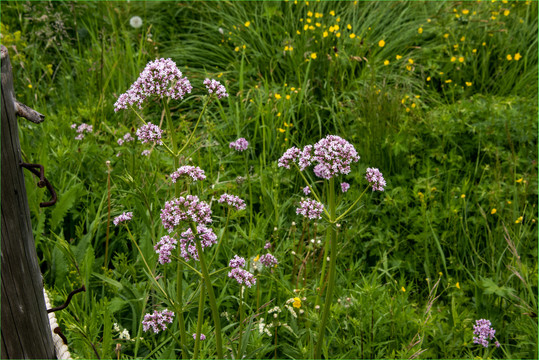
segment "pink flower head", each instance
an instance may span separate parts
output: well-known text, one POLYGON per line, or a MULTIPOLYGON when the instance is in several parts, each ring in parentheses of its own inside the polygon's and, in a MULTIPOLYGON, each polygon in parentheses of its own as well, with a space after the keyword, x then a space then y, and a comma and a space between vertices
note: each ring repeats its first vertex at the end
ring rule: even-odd
POLYGON ((78 134, 75 138, 76 140, 80 140, 84 139, 85 135, 85 133, 92 133, 93 131, 93 126, 85 123, 83 123, 78 126, 76 124, 72 124, 71 127, 72 129, 76 129, 76 131, 78 134))
MULTIPOLYGON (((329 179, 339 174, 347 174, 351 171, 350 164, 359 160, 359 157, 353 145, 338 136, 328 135, 327 137, 320 140, 314 145, 311 161, 315 164, 314 171, 315 175, 325 179, 329 179)), ((301 156, 307 157, 308 153, 301 156)))
POLYGON ((245 259, 236 255, 229 261, 229 267, 234 268, 243 268, 245 265, 245 259))
POLYGON ((120 215, 114 218, 113 222, 115 226, 117 226, 120 224, 118 223, 130 221, 132 219, 133 213, 131 212, 125 212, 120 215))
POLYGON ((248 147, 249 144, 245 138, 240 138, 235 141, 230 143, 228 147, 233 148, 237 151, 241 151, 239 152, 245 151, 248 147))
MULTIPOLYGON (((202 332, 199 337, 199 338, 201 341, 206 340, 206 337, 202 332)), ((197 340, 196 339, 196 333, 193 334, 193 339, 197 340)))
POLYGON ((278 260, 271 254, 269 253, 260 257, 259 261, 265 266, 268 267, 273 267, 277 265, 278 264, 278 260))
POLYGON ((147 149, 145 150, 143 150, 141 154, 143 156, 149 156, 151 153, 151 151, 147 149))
POLYGON ((136 134, 139 140, 143 143, 153 142, 160 145, 162 143, 161 139, 163 131, 156 125, 155 125, 148 121, 148 124, 144 125, 137 130, 136 134))
POLYGON ((218 201, 220 203, 226 203, 231 206, 233 206, 237 211, 242 210, 246 208, 246 206, 245 201, 240 198, 237 196, 230 195, 226 193, 222 195, 218 201))
POLYGON ((208 90, 209 94, 214 94, 220 99, 223 97, 227 97, 229 96, 226 90, 226 89, 220 82, 213 79, 206 78, 203 83, 206 87, 208 90))
POLYGON ((158 260, 160 264, 170 263, 171 261, 170 257, 172 253, 172 250, 176 249, 177 240, 173 237, 167 235, 162 237, 160 241, 154 246, 154 249, 159 256, 158 260))
POLYGON ((367 168, 366 173, 366 178, 368 182, 372 184, 372 190, 375 191, 384 191, 384 187, 386 186, 386 182, 381 172, 376 168, 367 168))
POLYGON ((320 203, 314 200, 310 199, 307 199, 300 202, 300 207, 296 209, 296 213, 299 214, 304 215, 302 216, 307 217, 310 219, 316 219, 316 218, 320 219, 323 212, 323 205, 320 203))
POLYGON ((300 155, 301 154, 301 150, 296 147, 292 147, 285 151, 285 152, 281 158, 279 159, 278 164, 279 167, 285 167, 286 169, 290 169, 291 163, 295 162, 300 155))
POLYGON ((311 191, 309 187, 310 186, 307 186, 303 188, 303 192, 305 195, 309 195, 311 192, 311 191))
POLYGON ((119 138, 117 141, 118 145, 122 146, 124 143, 133 141, 136 140, 132 137, 131 133, 127 132, 123 137, 124 138, 119 138))
POLYGON ((206 202, 200 201, 198 196, 188 195, 185 197, 181 196, 166 202, 164 207, 161 211, 161 218, 163 226, 170 232, 183 221, 193 221, 199 224, 207 224, 212 222, 211 215, 212 213, 210 207, 206 202))
POLYGON ((256 284, 256 279, 253 274, 244 269, 240 268, 234 268, 228 273, 228 277, 230 278, 234 278, 239 284, 244 284, 248 287, 250 288, 251 286, 256 284))
POLYGON ((191 166, 185 165, 187 166, 182 166, 175 171, 175 172, 170 175, 171 179, 174 184, 182 175, 186 175, 191 177, 193 181, 202 180, 206 179, 205 172, 201 168, 193 166, 191 166))
POLYGON ((191 92, 192 87, 189 81, 186 77, 182 77, 182 73, 171 59, 162 58, 149 62, 138 78, 125 93, 120 95, 115 105, 116 112, 122 109, 126 109, 130 106, 136 105, 142 109, 142 103, 148 98, 155 95, 161 98, 165 97, 169 97, 176 100, 183 99, 184 95, 191 92))
MULTIPOLYGON (((195 238, 193 234, 190 228, 184 232, 180 234, 180 249, 181 255, 187 262, 192 258, 198 261, 199 257, 196 247, 195 242, 195 238)), ((202 225, 197 225, 197 235, 200 239, 202 250, 207 247, 209 247, 217 243, 217 237, 211 228, 207 228, 206 226, 202 225)))
MULTIPOLYGON (((494 338, 496 330, 491 327, 491 322, 485 319, 476 320, 476 325, 473 326, 474 330, 473 334, 478 337, 473 337, 473 341, 475 344, 479 344, 487 348, 489 344, 489 340, 491 340, 494 338)), ((495 345, 498 346, 498 342, 497 341, 495 345)))
POLYGON ((341 189, 343 193, 347 192, 350 187, 350 185, 348 183, 344 182, 342 183, 341 184, 341 189))
POLYGON ((269 242, 267 242, 264 247, 264 249, 269 249, 271 247, 271 243, 269 242))
POLYGON ((151 327, 154 333, 159 333, 162 329, 163 331, 167 329, 166 323, 172 323, 175 313, 166 309, 161 311, 154 311, 153 314, 145 314, 144 319, 142 322, 144 331, 148 331, 151 327))

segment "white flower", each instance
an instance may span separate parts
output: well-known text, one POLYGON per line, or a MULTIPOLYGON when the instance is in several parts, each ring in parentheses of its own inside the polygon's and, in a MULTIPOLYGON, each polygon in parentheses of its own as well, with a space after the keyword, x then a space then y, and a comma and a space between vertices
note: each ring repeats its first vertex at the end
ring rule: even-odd
POLYGON ((220 26, 218 30, 219 32, 219 33, 223 35, 224 33, 224 31, 220 26))
POLYGON ((136 28, 140 28, 142 25, 142 19, 138 16, 133 16, 132 18, 131 16, 130 23, 131 27, 136 28))

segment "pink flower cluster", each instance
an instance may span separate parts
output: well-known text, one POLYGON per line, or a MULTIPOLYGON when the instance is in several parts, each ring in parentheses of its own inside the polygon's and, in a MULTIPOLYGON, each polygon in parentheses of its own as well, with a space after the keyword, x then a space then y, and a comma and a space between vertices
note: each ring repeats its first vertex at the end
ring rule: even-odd
POLYGON ((156 125, 155 125, 150 122, 144 125, 137 130, 136 134, 139 140, 143 143, 153 142, 160 145, 162 143, 161 139, 163 131, 156 125))
POLYGON ((314 164, 314 171, 315 175, 321 178, 328 179, 340 174, 347 174, 351 171, 350 164, 359 160, 359 157, 353 145, 342 138, 334 135, 329 135, 312 145, 307 145, 301 150, 295 147, 289 148, 278 161, 278 166, 290 169, 291 163, 297 162, 301 171, 314 164))
MULTIPOLYGON (((201 341, 206 340, 206 337, 202 332, 199 337, 199 338, 201 341)), ((197 340, 196 339, 196 333, 193 334, 193 339, 197 340)))
POLYGON ((218 201, 220 203, 224 203, 225 201, 228 205, 232 206, 238 210, 242 210, 246 208, 246 206, 245 201, 240 198, 237 196, 230 195, 226 193, 222 195, 218 201))
POLYGON ((278 261, 272 254, 268 253, 266 254, 261 256, 259 260, 264 266, 269 267, 273 267, 277 265, 278 263, 278 261))
POLYGON ((166 202, 164 207, 161 211, 161 218, 163 226, 170 232, 183 221, 193 221, 199 224, 207 224, 212 222, 211 215, 212 213, 210 207, 207 203, 199 200, 198 196, 188 195, 185 197, 181 196, 166 202))
POLYGON ((177 242, 176 238, 167 235, 162 237, 158 243, 154 247, 154 249, 159 256, 158 260, 160 264, 170 263, 172 259, 170 259, 172 252, 176 247, 177 242))
POLYGON ((131 133, 127 132, 123 137, 124 138, 119 138, 117 141, 118 145, 122 146, 124 143, 133 141, 136 140, 132 137, 131 133))
POLYGON ((343 193, 347 192, 350 187, 350 185, 348 183, 344 182, 342 183, 341 184, 341 189, 343 193))
POLYGON ((149 97, 155 95, 161 98, 165 96, 177 100, 183 98, 186 93, 190 93, 192 89, 190 82, 186 77, 182 77, 182 73, 171 59, 166 59, 162 58, 148 63, 138 78, 124 94, 120 95, 115 105, 116 112, 122 109, 126 109, 130 106, 136 105, 142 109, 142 103, 149 97))
POLYGON ((202 180, 206 179, 205 172, 201 168, 193 166, 185 165, 187 166, 182 166, 175 171, 175 172, 170 175, 171 179, 174 184, 182 175, 186 175, 191 177, 193 181, 202 180))
POLYGON ((310 186, 307 186, 303 188, 303 192, 305 195, 309 195, 311 192, 311 191, 309 187, 310 186))
POLYGON ((76 129, 76 131, 78 134, 75 138, 76 140, 80 140, 84 139, 85 135, 84 133, 92 133, 93 131, 93 126, 85 123, 83 123, 78 126, 76 124, 72 124, 71 127, 72 129, 76 129))
POLYGON ((381 172, 376 168, 367 168, 366 173, 366 178, 371 185, 372 183, 372 187, 373 191, 384 191, 384 187, 386 186, 386 182, 381 172))
MULTIPOLYGON (((192 258, 198 261, 199 259, 198 254, 195 243, 195 237, 193 234, 190 228, 184 232, 180 234, 180 249, 181 255, 187 262, 192 258)), ((202 250, 207 247, 217 244, 217 237, 213 230, 203 225, 197 225, 197 236, 200 238, 202 250)))
POLYGON ((206 78, 203 83, 206 87, 208 90, 209 94, 213 94, 213 93, 220 99, 223 97, 227 97, 229 96, 226 90, 226 89, 220 82, 213 79, 206 78))
MULTIPOLYGON (((476 320, 476 325, 473 326, 474 330, 473 334, 478 337, 473 336, 473 341, 475 344, 479 344, 487 348, 489 344, 489 340, 491 340, 494 338, 496 330, 491 327, 491 322, 485 319, 476 320)), ((494 346, 499 347, 500 345, 497 340, 494 346)))
POLYGON ((296 209, 296 213, 299 214, 304 215, 302 216, 307 217, 310 219, 316 219, 316 218, 320 219, 323 212, 323 205, 320 203, 314 200, 310 199, 305 199, 307 200, 302 200, 299 205, 301 205, 296 209))
POLYGON ((239 152, 245 151, 248 147, 249 144, 245 138, 240 138, 235 141, 230 143, 228 147, 233 148, 237 151, 241 151, 239 152))
POLYGON ((132 219, 133 213, 131 212, 125 212, 120 215, 114 218, 113 222, 115 226, 117 226, 120 224, 118 223, 130 221, 132 219))
POLYGON ((166 309, 161 311, 154 311, 153 314, 145 314, 144 319, 142 322, 144 331, 148 331, 151 327, 154 333, 158 333, 162 330, 166 330, 167 328, 166 323, 172 323, 175 313, 166 309))
POLYGON ((251 286, 256 284, 256 279, 253 274, 242 268, 245 266, 245 259, 235 255, 233 259, 230 260, 229 265, 232 269, 228 274, 228 278, 233 278, 240 284, 244 284, 250 288, 251 286))

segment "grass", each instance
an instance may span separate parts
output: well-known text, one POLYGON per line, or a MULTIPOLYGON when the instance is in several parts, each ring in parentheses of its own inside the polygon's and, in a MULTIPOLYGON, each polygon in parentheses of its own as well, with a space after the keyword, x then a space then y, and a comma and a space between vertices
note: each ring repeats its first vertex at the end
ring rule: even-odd
MULTIPOLYGON (((274 269, 257 272, 258 285, 244 292, 222 272, 212 277, 222 328, 224 353, 239 358, 312 358, 323 310, 316 309, 319 283, 325 279, 329 224, 323 221, 307 221, 294 213, 305 185, 299 173, 278 168, 277 161, 290 146, 303 147, 333 133, 353 143, 361 158, 344 179, 352 185, 348 194, 336 193, 336 213, 341 214, 362 193, 366 167, 379 167, 388 183, 385 193, 369 192, 341 223, 333 299, 321 351, 323 358, 462 358, 467 357, 537 358, 537 2, 285 2, 166 2, 2 3, 2 42, 10 50, 18 99, 48 116, 41 126, 19 122, 23 156, 28 162, 44 164, 46 175, 59 194, 59 202, 49 210, 37 207, 48 196, 27 177, 27 189, 40 265, 53 305, 62 303, 68 293, 84 284, 88 291, 76 296, 69 308, 58 315, 72 353, 79 358, 94 358, 93 344, 102 358, 173 358, 193 355, 197 324, 209 339, 200 343, 199 358, 217 357, 211 307, 199 308, 201 286, 194 272, 185 267, 180 274, 187 352, 178 345, 182 328, 174 321, 169 332, 156 335, 142 332, 141 317, 169 302, 156 288, 143 263, 144 258, 161 277, 158 284, 174 295, 178 288, 175 264, 159 266, 153 247, 165 233, 158 218, 165 201, 177 195, 166 176, 174 170, 173 158, 155 148, 149 157, 139 156, 144 147, 138 141, 119 146, 116 140, 139 126, 138 118, 128 111, 114 112, 114 101, 134 82, 148 61, 171 56, 195 89, 183 102, 170 102, 173 132, 179 141, 185 141, 200 115, 204 77, 214 78, 225 84, 231 97, 210 105, 180 163, 202 167, 208 178, 202 185, 190 185, 189 191, 208 201, 226 191, 247 201, 247 211, 229 212, 213 203, 213 228, 224 241, 208 272, 223 270, 235 253, 251 261, 263 253, 267 241, 280 264, 274 269), (490 318, 502 347, 484 349, 472 341, 474 320, 490 318), (111 218, 130 210, 136 214, 129 226, 140 251, 133 245, 126 231, 109 223, 106 161, 110 161, 111 218), (78 142, 70 124, 93 124, 94 132, 78 142), (243 136, 251 143, 246 153, 233 153, 227 144, 243 136), (300 310, 289 310, 285 305, 296 296, 302 299, 300 310), (121 339, 113 323, 129 331, 132 340, 121 339), (144 26, 134 30, 128 20, 140 15, 144 26), (123 346, 119 355, 114 352, 117 342, 123 346)), ((160 102, 150 102, 141 112, 145 120, 168 128, 160 102)), ((304 172, 325 199, 329 188, 310 172, 304 172)))

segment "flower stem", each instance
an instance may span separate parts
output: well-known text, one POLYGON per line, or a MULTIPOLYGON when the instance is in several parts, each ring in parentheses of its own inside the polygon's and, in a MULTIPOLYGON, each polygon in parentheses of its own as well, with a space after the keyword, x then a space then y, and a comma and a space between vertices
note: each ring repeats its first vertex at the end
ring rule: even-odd
POLYGON ((192 231, 195 236, 195 243, 198 255, 203 277, 207 290, 208 298, 212 312, 212 316, 214 321, 215 331, 216 344, 217 358, 223 359, 222 342, 220 319, 215 297, 211 281, 206 264, 199 236, 198 237, 196 226, 194 222, 190 222, 190 227, 192 231))
MULTIPOLYGON (((203 109, 202 109, 198 119, 193 130, 192 131, 190 136, 187 141, 183 146, 176 154, 177 158, 181 154, 190 143, 195 133, 201 119, 209 102, 209 100, 206 100, 204 104, 203 109)), ((176 149, 174 149, 174 152, 176 152, 176 149)))
MULTIPOLYGON (((331 225, 330 230, 330 257, 329 274, 328 285, 323 312, 318 334, 318 340, 315 349, 314 359, 321 359, 321 352, 323 341, 325 331, 330 312, 335 282, 335 278, 337 247, 337 232, 336 225, 331 225)), ((331 178, 329 184, 329 202, 330 222, 334 222, 335 216, 336 205, 335 202, 335 193, 334 178, 331 178)))
POLYGON ((352 210, 365 193, 371 186, 370 183, 355 201, 348 209, 333 221, 335 223, 340 220, 352 210))
POLYGON ((193 359, 198 359, 198 355, 200 347, 200 336, 202 327, 203 317, 203 311, 205 300, 204 296, 205 294, 204 282, 202 281, 201 285, 199 303, 198 313, 197 326, 196 332, 195 345, 193 359))

